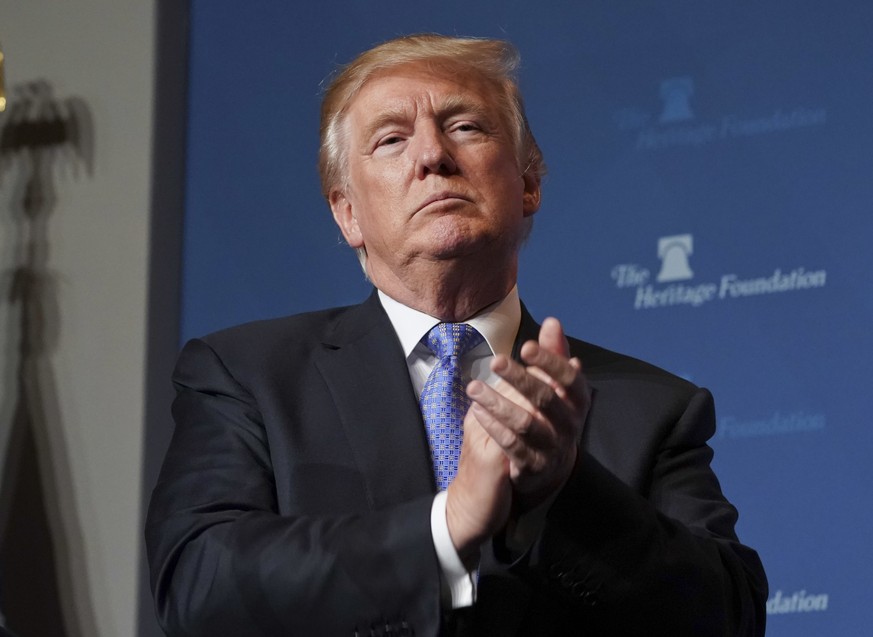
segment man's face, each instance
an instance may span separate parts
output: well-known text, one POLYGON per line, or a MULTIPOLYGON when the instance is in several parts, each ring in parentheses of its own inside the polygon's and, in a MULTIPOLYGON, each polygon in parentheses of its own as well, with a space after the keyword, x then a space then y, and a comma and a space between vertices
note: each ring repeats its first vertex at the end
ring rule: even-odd
POLYGON ((501 259, 514 259, 526 228, 526 220, 539 206, 539 184, 536 179, 522 176, 515 157, 511 136, 492 97, 493 89, 474 75, 436 70, 413 64, 392 69, 370 79, 351 102, 346 115, 346 182, 330 194, 331 209, 349 245, 367 249, 367 272, 377 286, 385 276, 402 277, 405 268, 419 260, 436 262, 486 254, 495 260, 493 267, 502 267, 501 259))

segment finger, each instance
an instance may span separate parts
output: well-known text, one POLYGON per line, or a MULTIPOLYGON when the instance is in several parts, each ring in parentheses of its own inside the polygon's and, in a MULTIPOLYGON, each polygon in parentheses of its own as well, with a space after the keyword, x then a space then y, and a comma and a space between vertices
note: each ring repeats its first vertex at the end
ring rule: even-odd
POLYGON ((553 317, 547 317, 543 322, 540 331, 538 341, 539 345, 549 351, 567 358, 569 357, 569 345, 564 333, 563 328, 559 320, 553 317))
POLYGON ((461 452, 461 462, 466 456, 475 455, 479 458, 492 461, 497 458, 506 459, 502 449, 484 428, 472 409, 469 409, 465 417, 463 426, 464 430, 461 452))
POLYGON ((528 399, 524 396, 513 386, 502 378, 498 377, 495 383, 488 385, 500 394, 521 407, 531 412, 535 411, 535 409, 528 399))
MULTIPOLYGON (((591 393, 582 370, 581 360, 575 358, 559 361, 561 369, 570 368, 572 376, 572 382, 566 387, 558 383, 539 367, 531 366, 527 367, 528 374, 542 379, 553 387, 555 395, 561 399, 542 408, 542 413, 555 425, 557 433, 568 433, 572 430, 574 439, 579 440, 591 403, 591 393)), ((562 372, 557 371, 547 362, 539 361, 556 376, 561 376, 562 372)))
MULTIPOLYGON (((495 357, 491 368, 508 384, 514 385, 518 392, 524 395, 535 411, 545 418, 558 433, 565 431, 568 426, 577 431, 586 417, 590 402, 590 395, 585 378, 581 371, 581 362, 577 359, 568 360, 549 353, 544 353, 550 360, 538 359, 554 374, 570 385, 565 386, 558 382, 542 369, 536 366, 525 367, 505 357, 495 357)), ((539 347, 536 343, 530 342, 532 346, 539 347)))
POLYGON ((526 457, 524 453, 515 451, 515 445, 522 444, 538 454, 554 447, 559 439, 575 440, 583 418, 571 403, 560 398, 551 387, 528 374, 523 366, 505 357, 495 357, 492 368, 503 377, 500 381, 524 398, 523 405, 517 400, 506 399, 506 390, 499 392, 479 381, 468 384, 468 393, 475 402, 486 410, 493 423, 475 411, 483 426, 499 445, 521 460, 526 457))
POLYGON ((483 429, 491 439, 495 446, 507 461, 510 474, 517 473, 512 467, 526 467, 534 462, 536 452, 535 448, 529 445, 525 435, 519 434, 492 413, 488 409, 475 402, 470 410, 475 416, 483 429))
MULTIPOLYGON (((553 383, 541 381, 534 372, 540 371, 530 367, 525 368, 521 365, 504 357, 495 359, 492 367, 501 377, 502 381, 524 396, 527 410, 534 417, 528 425, 529 431, 515 431, 520 435, 526 436, 529 444, 536 447, 545 447, 555 444, 555 440, 560 437, 571 437, 576 440, 584 418, 585 404, 577 405, 575 400, 568 400, 563 387, 554 388, 553 383)), ((499 418, 501 414, 492 408, 491 412, 499 418)), ((512 421, 508 421, 507 426, 513 426, 512 421)), ((480 401, 487 407, 487 402, 480 401)))
POLYGON ((546 375, 536 373, 537 370, 531 370, 503 355, 498 355, 491 361, 491 370, 523 397, 527 404, 523 405, 534 411, 544 409, 556 398, 554 385, 550 378, 546 375))
POLYGON ((588 394, 583 377, 579 388, 573 387, 573 391, 579 390, 580 396, 569 396, 566 388, 556 382, 542 370, 532 366, 527 368, 505 357, 497 356, 492 363, 492 370, 499 375, 506 384, 513 386, 518 393, 523 395, 536 420, 545 422, 540 425, 548 427, 551 434, 557 435, 566 431, 568 427, 574 430, 581 426, 588 403, 588 394))
POLYGON ((519 450, 521 446, 541 446, 549 443, 554 437, 554 432, 548 424, 536 418, 533 412, 521 406, 480 381, 473 381, 468 385, 467 392, 473 401, 470 411, 484 430, 507 452, 523 457, 524 452, 519 450))
POLYGON ((529 365, 528 372, 546 382, 550 382, 559 396, 570 401, 576 408, 582 410, 586 408, 590 401, 590 394, 585 376, 582 372, 582 362, 576 357, 569 359, 546 350, 537 343, 529 340, 522 348, 521 353, 522 360, 529 365))
POLYGON ((528 341, 522 346, 520 354, 523 362, 542 371, 555 383, 563 387, 570 387, 579 377, 579 367, 571 364, 569 359, 562 354, 557 354, 545 348, 535 341, 528 341))
POLYGON ((541 498, 534 497, 531 501, 532 494, 540 493, 544 496, 554 491, 553 486, 564 482, 575 461, 577 440, 560 439, 554 434, 554 430, 547 426, 529 429, 527 434, 522 435, 515 432, 491 412, 479 403, 473 403, 470 411, 481 426, 501 449, 507 462, 508 477, 517 493, 522 496, 521 504, 525 509, 540 502, 541 498), (536 443, 532 440, 534 431, 542 433, 551 432, 550 438, 536 443))

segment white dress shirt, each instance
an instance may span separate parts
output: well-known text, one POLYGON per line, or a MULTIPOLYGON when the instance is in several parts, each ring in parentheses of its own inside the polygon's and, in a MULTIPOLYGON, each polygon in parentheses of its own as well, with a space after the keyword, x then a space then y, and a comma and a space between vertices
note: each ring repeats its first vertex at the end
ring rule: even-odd
MULTIPOLYGON (((484 338, 483 342, 464 355, 461 362, 465 378, 481 380, 492 385, 498 378, 490 369, 490 361, 497 354, 510 355, 520 325, 521 311, 517 287, 514 286, 504 299, 486 308, 474 317, 463 321, 476 329, 484 338)), ((438 361, 432 352, 421 341, 431 328, 440 323, 439 319, 405 306, 379 291, 379 297, 401 343, 414 389, 418 399, 426 380, 438 361)), ((459 557, 450 537, 445 514, 446 491, 436 494, 431 512, 431 527, 435 549, 451 599, 451 608, 458 608, 472 605, 475 601, 476 587, 475 575, 467 571, 459 557)))

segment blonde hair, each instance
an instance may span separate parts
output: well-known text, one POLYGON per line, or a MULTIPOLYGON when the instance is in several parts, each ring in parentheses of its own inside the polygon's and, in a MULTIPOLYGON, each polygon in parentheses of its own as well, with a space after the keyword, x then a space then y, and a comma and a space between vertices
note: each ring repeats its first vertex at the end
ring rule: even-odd
POLYGON ((539 180, 546 171, 542 154, 529 127, 516 77, 520 57, 514 46, 508 42, 494 39, 451 37, 435 34, 417 34, 390 40, 366 51, 340 70, 327 87, 321 107, 319 170, 323 195, 329 200, 331 191, 344 184, 347 176, 345 160, 347 147, 343 126, 345 113, 351 102, 367 81, 379 72, 407 64, 418 63, 475 73, 494 86, 496 102, 511 135, 520 174, 532 176, 539 180))

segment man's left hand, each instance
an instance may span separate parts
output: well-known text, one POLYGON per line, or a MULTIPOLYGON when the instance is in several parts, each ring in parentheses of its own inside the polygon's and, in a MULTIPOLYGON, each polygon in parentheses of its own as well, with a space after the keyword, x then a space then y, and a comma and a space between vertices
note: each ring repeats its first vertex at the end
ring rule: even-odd
POLYGON ((510 476, 521 512, 539 505, 564 485, 574 466, 582 430, 590 405, 590 394, 578 359, 569 357, 569 350, 560 322, 550 317, 543 322, 538 341, 528 341, 521 348, 521 358, 527 367, 502 355, 495 356, 490 368, 503 379, 493 388, 480 381, 472 381, 466 389, 473 401, 471 408, 479 423, 504 451, 510 461, 510 476))

